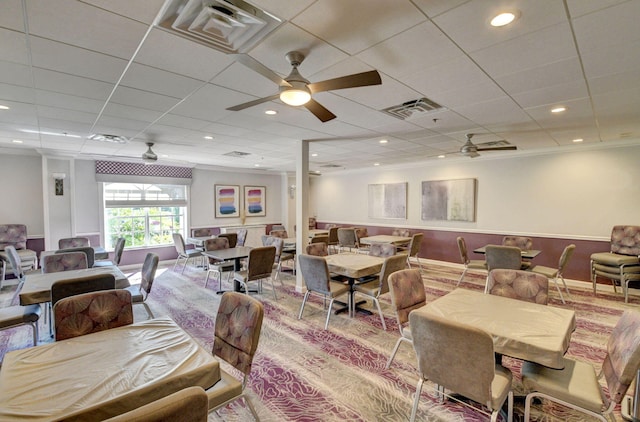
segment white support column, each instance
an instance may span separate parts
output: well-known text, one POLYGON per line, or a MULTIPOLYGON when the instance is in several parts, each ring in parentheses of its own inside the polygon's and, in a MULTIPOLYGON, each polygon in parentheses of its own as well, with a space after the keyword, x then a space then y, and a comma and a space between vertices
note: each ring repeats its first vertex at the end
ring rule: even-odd
MULTIPOLYGON (((297 255, 302 254, 306 247, 308 240, 308 213, 309 170, 309 142, 301 140, 296 152, 296 190, 295 194, 296 206, 296 250, 297 255)), ((304 282, 300 271, 296 271, 296 291, 301 292, 304 290, 304 282)))

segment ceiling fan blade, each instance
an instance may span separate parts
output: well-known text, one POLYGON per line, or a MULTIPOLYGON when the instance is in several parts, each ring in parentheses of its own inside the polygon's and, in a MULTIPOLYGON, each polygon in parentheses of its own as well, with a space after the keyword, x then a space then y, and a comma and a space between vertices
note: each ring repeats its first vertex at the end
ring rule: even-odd
POLYGON ((237 61, 241 63, 252 70, 258 73, 277 84, 280 86, 292 86, 277 74, 256 60, 252 57, 246 54, 237 54, 235 56, 237 61))
POLYGON ((462 154, 471 158, 475 158, 480 156, 481 155, 474 151, 472 152, 464 153, 462 154))
POLYGON ((517 150, 517 147, 512 145, 511 146, 507 146, 487 147, 479 147, 478 146, 477 151, 486 151, 513 150, 517 150))
POLYGON ((275 100, 279 98, 279 94, 274 94, 274 95, 267 97, 266 97, 251 101, 231 107, 225 109, 228 110, 233 111, 237 111, 245 109, 266 102, 275 100))
POLYGON ((315 100, 311 99, 303 106, 306 108, 312 113, 320 120, 324 123, 337 117, 335 115, 315 100))
POLYGON ((341 89, 364 86, 377 85, 381 84, 381 79, 380 74, 375 70, 364 72, 345 76, 318 82, 309 84, 308 87, 312 94, 313 93, 341 89))

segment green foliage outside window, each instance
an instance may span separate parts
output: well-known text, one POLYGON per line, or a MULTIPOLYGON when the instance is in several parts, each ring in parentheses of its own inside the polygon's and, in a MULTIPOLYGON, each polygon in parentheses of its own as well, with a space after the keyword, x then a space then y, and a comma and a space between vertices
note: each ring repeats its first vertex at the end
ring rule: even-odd
POLYGON ((168 245, 173 244, 172 233, 183 233, 184 223, 185 207, 130 207, 128 208, 106 208, 107 227, 108 247, 113 247, 120 236, 125 238, 127 247, 140 247, 149 246, 168 245))

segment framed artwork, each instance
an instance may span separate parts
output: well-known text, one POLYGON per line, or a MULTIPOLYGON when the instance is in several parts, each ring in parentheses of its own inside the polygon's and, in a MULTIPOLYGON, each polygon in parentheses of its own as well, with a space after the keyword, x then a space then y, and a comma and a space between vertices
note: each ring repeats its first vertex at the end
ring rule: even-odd
POLYGON ((251 217, 266 216, 266 187, 262 186, 244 186, 244 201, 245 217, 251 217))
POLYGON ((456 179, 458 180, 422 181, 422 220, 434 220, 455 221, 474 222, 476 218, 476 179, 456 179))
POLYGON ((240 217, 240 187, 233 185, 215 185, 215 218, 232 217, 240 217))
POLYGON ((368 214, 370 218, 407 219, 407 182, 402 183, 378 184, 372 184, 368 185, 368 214))

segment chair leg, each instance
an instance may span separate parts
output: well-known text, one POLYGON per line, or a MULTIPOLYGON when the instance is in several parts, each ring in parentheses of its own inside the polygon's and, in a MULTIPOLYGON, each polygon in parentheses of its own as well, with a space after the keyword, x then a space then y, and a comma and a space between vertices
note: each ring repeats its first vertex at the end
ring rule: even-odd
POLYGON ((329 304, 328 310, 327 311, 327 315, 324 329, 327 330, 329 322, 333 304, 334 302, 334 298, 332 298, 329 304))
POLYGON ((400 337, 397 341, 387 362, 385 366, 385 369, 389 369, 392 362, 399 349, 400 345, 403 341, 408 342, 408 341, 409 340, 404 337, 400 337))
POLYGON ((243 393, 242 397, 247 406, 250 410, 255 420, 255 421, 259 422, 260 420, 257 413, 248 396, 244 393, 243 393))
POLYGON ((387 329, 383 314, 381 308, 379 301, 377 298, 371 297, 373 300, 378 310, 381 321, 383 328, 384 332, 387 329))
POLYGON ((422 387, 424 382, 424 380, 422 376, 421 375, 418 381, 414 397, 414 401, 411 414, 410 421, 414 422, 416 417, 418 407, 421 394, 422 387))
MULTIPOLYGON (((557 277, 552 279, 558 292, 560 296, 561 300, 563 304, 567 304, 566 303, 562 294, 562 292, 557 281, 557 277)), ((566 283, 565 286, 566 288, 566 283)))
POLYGON ((38 322, 39 321, 35 321, 35 322, 29 324, 32 326, 33 332, 33 345, 36 346, 38 342, 39 337, 38 322))
POLYGON ((308 289, 304 296, 303 301, 301 305, 298 317, 298 319, 301 319, 306 302, 310 293, 310 289, 309 291, 308 289))
POLYGON ((466 273, 468 268, 465 265, 465 267, 456 285, 457 288, 463 279, 466 273))
POLYGON ((145 302, 141 302, 143 306, 144 306, 150 320, 154 318, 154 316, 151 310, 148 305, 145 302))
POLYGON ((269 278, 272 286, 272 288, 274 295, 275 300, 277 301, 277 295, 274 283, 273 278, 269 277, 271 278, 269 278))

